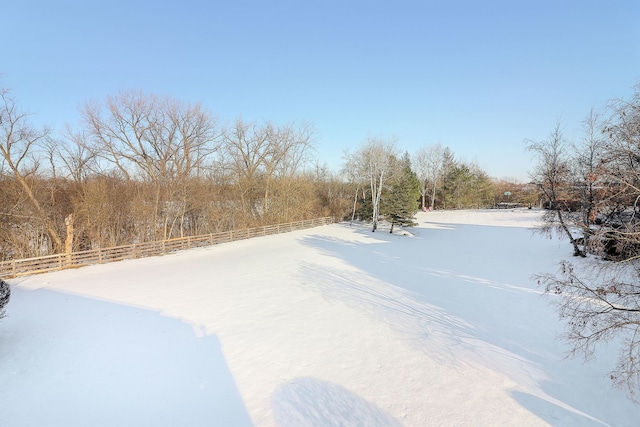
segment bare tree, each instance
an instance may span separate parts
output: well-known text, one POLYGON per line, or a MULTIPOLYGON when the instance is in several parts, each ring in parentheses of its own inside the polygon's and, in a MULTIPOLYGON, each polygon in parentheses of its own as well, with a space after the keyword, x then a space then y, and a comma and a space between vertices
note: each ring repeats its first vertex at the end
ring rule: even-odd
POLYGON ((200 104, 185 104, 171 98, 162 98, 133 91, 120 93, 118 96, 108 97, 104 108, 94 103, 85 105, 83 113, 88 133, 93 139, 93 147, 99 156, 115 165, 125 177, 130 178, 133 174, 152 181, 165 181, 187 177, 197 172, 204 163, 204 159, 216 149, 216 122, 200 104))
POLYGON ((39 219, 45 229, 53 251, 57 252, 63 248, 63 243, 55 223, 41 203, 37 196, 35 189, 29 179, 34 176, 38 168, 38 161, 32 156, 34 150, 39 143, 44 142, 49 132, 48 128, 36 129, 28 122, 29 114, 21 111, 7 89, 0 87, 0 152, 2 163, 11 175, 20 185, 33 208, 35 216, 39 219))
POLYGON ((235 187, 241 204, 241 211, 245 219, 245 227, 251 223, 250 218, 261 217, 261 209, 259 205, 260 195, 260 181, 265 176, 264 163, 269 150, 269 134, 273 131, 273 127, 270 123, 261 127, 254 123, 246 123, 241 119, 237 119, 232 126, 225 127, 222 132, 222 147, 224 167, 228 172, 235 187))
POLYGON ((290 206, 295 206, 286 198, 293 195, 292 183, 307 161, 313 146, 314 129, 306 123, 300 126, 290 125, 276 126, 269 122, 263 124, 247 123, 238 118, 233 125, 224 129, 222 133, 223 160, 225 168, 235 186, 245 220, 245 225, 249 225, 254 220, 271 222, 288 218, 290 206))
POLYGON ((375 232, 377 228, 380 214, 380 204, 383 191, 388 181, 393 177, 396 151, 396 142, 395 138, 377 138, 369 137, 366 141, 354 155, 354 166, 363 180, 366 180, 370 189, 370 193, 372 208, 372 231, 375 232))
POLYGON ((317 205, 316 212, 323 216, 330 216, 339 220, 346 219, 351 211, 351 196, 353 181, 346 181, 339 175, 331 172, 326 165, 319 165, 317 162, 312 172, 307 174, 310 180, 314 183, 316 196, 315 199, 317 205))
POLYGON ((581 356, 586 360, 592 359, 598 346, 615 339, 621 346, 617 365, 610 375, 613 382, 619 386, 626 387, 634 400, 640 402, 640 398, 637 394, 640 390, 640 287, 637 282, 640 272, 636 263, 602 265, 597 263, 592 264, 579 270, 569 262, 563 260, 559 274, 545 274, 536 276, 540 284, 544 286, 545 292, 557 296, 558 314, 565 324, 565 332, 562 336, 571 347, 570 355, 581 356))
POLYGON ((426 208, 426 198, 430 197, 429 206, 433 209, 435 205, 436 192, 443 179, 445 166, 444 164, 445 156, 444 158, 445 149, 439 144, 435 144, 419 148, 416 154, 414 163, 417 176, 421 183, 421 190, 420 188, 422 210, 426 208))
POLYGON ((274 132, 270 133, 268 152, 264 159, 266 175, 265 180, 265 193, 263 205, 265 212, 265 216, 269 218, 269 222, 290 221, 299 213, 298 208, 304 205, 299 194, 299 186, 304 186, 305 182, 300 178, 304 167, 309 162, 309 155, 313 148, 314 129, 310 124, 306 123, 299 126, 291 124, 276 127, 274 132), (273 202, 277 203, 277 209, 273 209, 273 202))
POLYGON ((365 195, 365 188, 366 184, 363 179, 363 175, 359 169, 361 168, 360 163, 360 159, 356 154, 352 155, 346 151, 343 156, 345 163, 343 169, 343 173, 346 177, 348 183, 355 187, 352 206, 351 223, 355 220, 358 202, 358 196, 362 188, 362 198, 364 201, 365 195))
POLYGON ((65 140, 57 141, 55 148, 69 177, 76 183, 82 183, 93 173, 99 173, 99 168, 96 161, 96 153, 90 149, 89 137, 83 131, 75 131, 71 128, 67 128, 65 140))
POLYGON ((590 256, 578 263, 561 262, 558 274, 542 274, 535 276, 548 294, 554 295, 560 315, 566 326, 564 337, 571 346, 571 355, 580 355, 587 359, 593 357, 599 345, 611 341, 620 347, 618 362, 611 374, 612 381, 619 386, 626 387, 634 400, 640 402, 640 304, 640 222, 638 218, 638 202, 640 195, 640 92, 639 85, 632 100, 616 100, 609 105, 612 116, 604 128, 605 142, 601 141, 596 133, 591 134, 595 117, 591 114, 587 122, 586 149, 579 151, 584 154, 581 171, 585 177, 592 173, 597 175, 597 187, 593 201, 596 210, 610 209, 614 213, 591 225, 589 232, 594 243, 594 256, 590 256))
POLYGON ((547 140, 537 141, 526 140, 526 148, 536 156, 537 162, 531 174, 531 178, 546 197, 548 210, 545 212, 543 232, 559 231, 569 239, 574 249, 574 256, 585 256, 585 252, 580 248, 569 227, 571 222, 567 219, 568 213, 571 209, 567 202, 567 194, 572 184, 569 154, 566 141, 563 134, 561 124, 557 123, 547 140))
POLYGON ((576 194, 575 198, 581 202, 578 213, 572 216, 575 228, 581 231, 582 253, 586 254, 590 249, 590 243, 598 213, 609 211, 608 201, 604 190, 606 183, 604 176, 603 162, 605 154, 605 140, 602 134, 602 125, 598 114, 592 109, 587 117, 583 122, 583 138, 576 144, 572 144, 573 156, 571 163, 573 190, 576 194))
POLYGON ((187 183, 189 178, 201 174, 207 159, 217 148, 216 121, 198 104, 185 104, 171 98, 161 98, 132 91, 121 93, 117 96, 107 98, 105 105, 87 104, 83 111, 86 127, 86 133, 92 140, 91 148, 98 158, 112 164, 127 179, 140 179, 148 183, 152 193, 151 235, 155 235, 157 228, 161 230, 160 238, 167 238, 172 235, 175 224, 183 218, 187 183))

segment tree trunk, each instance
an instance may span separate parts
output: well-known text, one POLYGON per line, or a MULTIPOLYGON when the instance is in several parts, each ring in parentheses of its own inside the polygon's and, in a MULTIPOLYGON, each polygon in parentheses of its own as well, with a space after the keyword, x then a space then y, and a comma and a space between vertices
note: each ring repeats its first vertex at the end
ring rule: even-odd
POLYGON ((65 218, 66 232, 65 249, 65 253, 69 254, 73 252, 74 228, 74 216, 72 212, 65 218))

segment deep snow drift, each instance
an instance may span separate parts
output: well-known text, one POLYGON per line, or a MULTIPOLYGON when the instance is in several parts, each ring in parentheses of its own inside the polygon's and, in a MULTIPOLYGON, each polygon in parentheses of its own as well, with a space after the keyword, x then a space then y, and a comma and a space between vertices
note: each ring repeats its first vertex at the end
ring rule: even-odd
POLYGON ((13 294, 5 319, 0 321, 0 396, 3 426, 177 426, 284 426, 353 425, 380 426, 485 425, 630 426, 638 424, 640 408, 611 386, 606 374, 615 364, 616 348, 603 348, 596 362, 585 364, 580 360, 563 360, 568 348, 557 337, 561 327, 550 301, 530 278, 533 273, 556 271, 559 260, 572 255, 567 243, 531 233, 541 214, 534 210, 502 210, 494 211, 441 211, 418 214, 419 226, 408 230, 411 235, 371 232, 367 226, 346 223, 237 242, 158 257, 107 264, 11 280, 13 294))

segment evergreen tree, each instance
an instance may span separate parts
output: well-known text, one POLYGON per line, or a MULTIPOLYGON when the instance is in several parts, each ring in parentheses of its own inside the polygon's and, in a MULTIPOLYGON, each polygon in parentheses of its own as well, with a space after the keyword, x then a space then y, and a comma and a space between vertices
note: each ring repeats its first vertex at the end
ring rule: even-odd
POLYGON ((443 190, 443 198, 447 208, 452 209, 479 208, 492 205, 492 183, 490 177, 476 165, 470 165, 463 163, 458 163, 451 168, 446 176, 445 183, 443 190))
POLYGON ((473 176, 468 166, 464 164, 458 164, 451 168, 446 176, 444 191, 444 198, 446 207, 450 209, 461 209, 467 206, 468 200, 467 200, 471 189, 469 184, 473 181, 473 176))
POLYGON ((418 201, 420 197, 421 184, 415 173, 411 168, 411 164, 408 153, 405 154, 397 163, 398 172, 387 193, 383 200, 381 208, 381 212, 391 224, 391 228, 390 232, 393 232, 393 228, 395 224, 403 226, 411 226, 416 225, 414 217, 418 209, 418 201))
POLYGON ((373 208, 371 198, 367 196, 364 191, 359 199, 359 204, 358 215, 361 220, 367 221, 372 218, 373 212, 373 208))
POLYGON ((471 184, 471 192, 470 205, 467 207, 483 208, 488 207, 493 205, 493 182, 487 173, 474 164, 470 166, 471 173, 473 174, 473 180, 471 184))
MULTIPOLYGON (((449 147, 445 147, 443 154, 441 175, 442 177, 442 182, 438 191, 440 207, 444 209, 452 208, 446 204, 450 202, 448 195, 449 191, 446 189, 450 189, 452 185, 449 181, 453 178, 453 171, 458 167, 458 163, 455 159, 454 153, 449 147)), ((434 209, 436 203, 434 201, 434 209)))

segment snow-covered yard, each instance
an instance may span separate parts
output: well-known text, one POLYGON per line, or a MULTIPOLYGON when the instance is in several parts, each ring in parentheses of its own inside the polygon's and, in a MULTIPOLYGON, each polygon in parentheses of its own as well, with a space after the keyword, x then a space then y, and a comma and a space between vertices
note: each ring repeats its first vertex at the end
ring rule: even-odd
POLYGON ((595 362, 585 364, 580 360, 563 360, 568 347, 556 335, 562 330, 550 301, 530 278, 533 273, 555 271, 560 259, 572 255, 568 243, 532 234, 541 212, 539 210, 441 211, 418 214, 419 226, 409 230, 412 236, 370 231, 367 226, 339 224, 178 253, 167 256, 100 265, 12 280, 12 299, 0 327, 0 400, 3 404, 1 426, 384 426, 535 426, 636 426, 640 417, 640 406, 630 402, 622 390, 612 389, 606 373, 615 366, 616 348, 603 348, 595 362))

